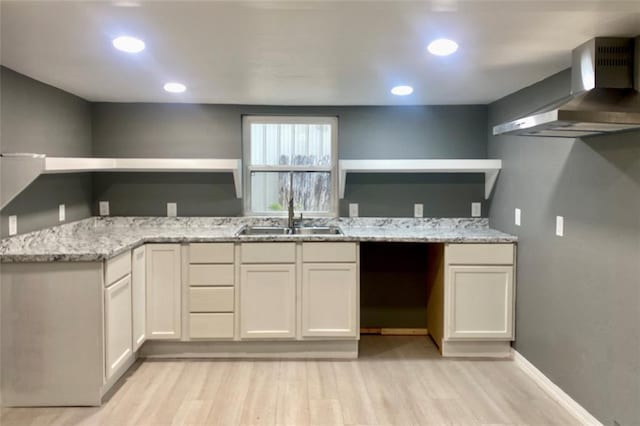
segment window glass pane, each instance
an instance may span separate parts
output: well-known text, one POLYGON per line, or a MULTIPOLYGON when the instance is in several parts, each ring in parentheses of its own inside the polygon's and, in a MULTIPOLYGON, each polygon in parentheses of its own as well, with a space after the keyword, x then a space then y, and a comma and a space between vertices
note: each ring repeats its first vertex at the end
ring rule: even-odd
MULTIPOLYGON (((251 172, 251 206, 253 212, 264 213, 287 212, 288 208, 290 177, 289 172, 251 172)), ((325 213, 331 210, 331 176, 329 172, 293 172, 294 209, 297 214, 307 212, 318 212, 325 213)))
POLYGON ((331 124, 296 124, 252 123, 250 131, 251 135, 251 165, 269 166, 284 165, 331 166, 331 124))

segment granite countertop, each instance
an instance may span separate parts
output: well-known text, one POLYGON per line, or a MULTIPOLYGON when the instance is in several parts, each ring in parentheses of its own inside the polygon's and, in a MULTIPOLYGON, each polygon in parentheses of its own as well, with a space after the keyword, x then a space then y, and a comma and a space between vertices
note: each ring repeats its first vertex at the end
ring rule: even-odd
POLYGON ((469 218, 353 218, 309 219, 304 221, 304 226, 319 226, 334 225, 341 228, 343 235, 237 235, 246 226, 282 226, 287 220, 279 218, 220 217, 94 217, 0 240, 0 262, 96 261, 108 259, 144 243, 169 243, 235 241, 358 241, 413 242, 486 243, 511 243, 517 241, 517 237, 489 228, 487 219, 469 218))

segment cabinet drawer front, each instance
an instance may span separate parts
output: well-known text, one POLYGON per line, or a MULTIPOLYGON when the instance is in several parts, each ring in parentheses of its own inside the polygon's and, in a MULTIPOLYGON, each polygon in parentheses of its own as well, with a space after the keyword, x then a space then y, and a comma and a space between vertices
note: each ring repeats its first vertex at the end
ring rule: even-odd
POLYGON ((230 339, 234 337, 234 315, 231 313, 192 313, 190 316, 190 338, 228 338, 230 339))
POLYGON ((446 246, 445 258, 447 264, 482 264, 489 265, 493 264, 504 265, 509 265, 513 264, 514 258, 514 244, 450 244, 446 246))
POLYGON ((203 264, 201 265, 189 265, 189 286, 234 286, 234 265, 211 265, 203 264))
POLYGON ((234 308, 234 291, 233 287, 221 287, 217 288, 199 287, 190 288, 190 312, 233 312, 234 308))
POLYGON ((108 286, 114 283, 121 278, 125 276, 131 272, 131 251, 127 251, 113 258, 106 261, 105 272, 105 285, 108 286))
POLYGON ((303 262, 355 262, 356 258, 357 248, 355 243, 343 243, 311 242, 302 244, 302 252, 303 262))
POLYGON ((234 243, 191 243, 189 249, 190 263, 234 263, 234 243))
POLYGON ((245 243, 241 245, 241 259, 242 263, 295 263, 295 243, 286 243, 245 243))

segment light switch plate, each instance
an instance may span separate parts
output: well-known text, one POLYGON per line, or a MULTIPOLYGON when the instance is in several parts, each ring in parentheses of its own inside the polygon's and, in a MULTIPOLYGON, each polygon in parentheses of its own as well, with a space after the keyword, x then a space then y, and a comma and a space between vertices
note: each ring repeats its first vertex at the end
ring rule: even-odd
POLYGON ((110 213, 109 202, 107 201, 100 201, 99 204, 99 212, 100 216, 108 216, 110 213))
POLYGON ((65 204, 60 204, 59 207, 59 221, 62 222, 66 220, 66 211, 65 204))
POLYGON ((17 217, 16 215, 12 215, 8 217, 9 233, 10 237, 12 235, 16 235, 17 233, 17 217))
POLYGON ((556 216, 556 236, 558 236, 563 237, 564 233, 564 220, 563 216, 556 216))
POLYGON ((519 208, 515 208, 515 225, 517 226, 521 226, 521 211, 519 208))
POLYGON ((170 217, 176 217, 177 215, 177 203, 173 202, 169 202, 168 204, 167 202, 167 216, 170 217))
POLYGON ((479 202, 472 202, 471 209, 471 216, 474 217, 480 217, 481 215, 481 203, 479 202))
POLYGON ((349 217, 358 217, 359 213, 358 203, 350 203, 349 206, 349 217))
POLYGON ((418 203, 414 204, 414 217, 417 218, 422 218, 423 216, 423 204, 421 203, 418 203))

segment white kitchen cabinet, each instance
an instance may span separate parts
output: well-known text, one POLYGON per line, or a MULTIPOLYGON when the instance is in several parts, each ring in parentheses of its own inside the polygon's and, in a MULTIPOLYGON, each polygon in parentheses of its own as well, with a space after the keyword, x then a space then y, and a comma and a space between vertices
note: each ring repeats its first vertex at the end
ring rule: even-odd
POLYGON ((357 272, 356 263, 304 263, 303 267, 302 282, 302 336, 307 337, 357 337, 358 302, 357 297, 357 272))
POLYGON ((132 285, 132 305, 133 351, 136 352, 144 342, 146 338, 146 265, 145 246, 143 245, 133 250, 132 259, 131 275, 132 285))
POLYGON ((453 265, 448 267, 448 303, 446 308, 447 316, 447 336, 448 340, 464 339, 480 340, 485 339, 502 339, 509 340, 513 338, 513 266, 485 265, 453 265))
POLYGON ((295 264, 250 264, 241 266, 240 291, 240 320, 241 338, 248 339, 295 338, 296 329, 296 287, 295 264))
POLYGON ((146 282, 147 286, 146 299, 146 331, 146 339, 177 339, 181 337, 181 256, 179 244, 146 244, 146 282))
POLYGON ((132 342, 132 307, 131 276, 127 275, 105 289, 105 328, 106 358, 105 373, 107 380, 124 364, 133 351, 132 342))
POLYGON ((515 336, 514 318, 515 304, 515 291, 516 245, 509 243, 477 244, 467 243, 454 243, 456 244, 432 245, 429 251, 429 277, 427 323, 429 333, 439 348, 443 356, 460 357, 482 357, 503 358, 511 356, 511 342, 515 336))

